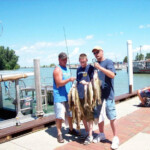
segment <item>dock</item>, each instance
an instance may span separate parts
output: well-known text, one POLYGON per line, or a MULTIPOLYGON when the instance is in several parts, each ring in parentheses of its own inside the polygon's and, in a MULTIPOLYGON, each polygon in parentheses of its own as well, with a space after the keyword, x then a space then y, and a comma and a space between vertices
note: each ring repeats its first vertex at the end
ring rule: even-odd
MULTIPOLYGON (((112 137, 112 133, 110 127, 109 122, 106 118, 105 123, 105 129, 106 141, 95 144, 93 143, 87 146, 83 145, 83 140, 79 139, 76 137, 71 136, 67 134, 68 130, 68 126, 67 128, 63 123, 63 127, 62 130, 64 135, 65 143, 61 144, 58 143, 56 138, 57 136, 56 126, 54 124, 44 128, 44 129, 40 130, 40 128, 38 132, 34 132, 27 133, 24 135, 19 136, 12 140, 4 143, 0 144, 0 149, 3 150, 42 150, 40 149, 47 150, 90 150, 94 149, 95 150, 99 149, 104 150, 110 150, 111 143, 112 137)), ((137 96, 131 98, 116 105, 117 115, 118 117, 116 122, 117 126, 118 134, 120 141, 120 146, 118 150, 148 150, 150 149, 150 145, 149 141, 150 137, 150 129, 149 125, 150 119, 149 115, 150 113, 150 109, 145 107, 139 107, 139 103, 140 103, 139 99, 137 96)), ((97 126, 94 126, 94 136, 98 133, 98 129, 97 126)), ((84 128, 82 122, 81 125, 81 132, 84 133, 84 128)))

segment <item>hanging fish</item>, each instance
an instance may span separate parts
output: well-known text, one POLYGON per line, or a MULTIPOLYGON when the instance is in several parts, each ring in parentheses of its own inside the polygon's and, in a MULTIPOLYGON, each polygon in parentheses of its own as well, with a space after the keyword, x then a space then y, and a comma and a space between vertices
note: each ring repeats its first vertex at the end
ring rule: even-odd
POLYGON ((72 87, 69 92, 68 96, 68 100, 69 108, 72 112, 72 119, 73 123, 76 123, 77 125, 77 130, 81 131, 80 130, 80 127, 81 117, 83 114, 83 109, 82 111, 81 106, 79 98, 78 91, 75 83, 74 85, 73 83, 72 87))
POLYGON ((92 105, 94 101, 93 102, 93 98, 94 100, 93 95, 94 97, 93 92, 93 87, 91 82, 89 82, 88 87, 88 103, 91 111, 93 111, 92 105))
POLYGON ((84 108, 87 109, 85 108, 89 107, 88 100, 88 85, 86 83, 84 86, 84 108))
POLYGON ((100 86, 101 88, 101 83, 98 76, 98 71, 96 70, 94 70, 93 81, 92 80, 93 86, 93 91, 94 95, 93 93, 94 97, 93 95, 94 99, 93 108, 96 104, 96 100, 98 103, 98 104, 102 104, 101 97, 101 90, 100 86))
POLYGON ((78 91, 76 87, 75 89, 75 99, 76 97, 75 104, 75 108, 76 118, 77 130, 81 131, 80 130, 80 127, 81 117, 83 113, 83 112, 81 108, 81 104, 79 98, 78 91))
POLYGON ((68 94, 68 99, 69 109, 71 112, 72 110, 71 111, 72 108, 73 103, 72 100, 72 88, 71 88, 68 94))

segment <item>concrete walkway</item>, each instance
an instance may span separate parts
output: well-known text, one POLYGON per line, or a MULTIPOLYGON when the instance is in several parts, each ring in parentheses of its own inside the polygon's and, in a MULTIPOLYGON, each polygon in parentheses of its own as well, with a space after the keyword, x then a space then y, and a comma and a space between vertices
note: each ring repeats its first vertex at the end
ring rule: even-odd
MULTIPOLYGON (((117 127, 118 133, 120 140, 120 145, 119 150, 150 150, 150 141, 149 143, 150 135, 150 116, 149 118, 150 112, 150 108, 138 107, 139 101, 138 97, 135 97, 127 101, 117 104, 116 106, 118 118, 116 124, 117 122, 117 127)), ((63 144, 59 144, 56 139, 57 135, 56 127, 54 126, 45 129, 34 133, 23 136, 5 143, 0 144, 0 150, 54 150, 52 149, 59 150, 90 150, 94 149, 94 150, 98 149, 105 150, 110 150, 112 135, 111 129, 109 125, 109 122, 106 118, 105 123, 105 132, 107 140, 106 141, 102 143, 102 142, 95 144, 93 143, 87 146, 83 146, 83 141, 76 138, 67 134, 68 130, 64 124, 62 131, 64 134, 65 143, 63 144)), ((98 133, 98 129, 97 126, 94 126, 94 134, 98 133)), ((83 123, 82 125, 81 123, 81 132, 84 133, 83 123)))

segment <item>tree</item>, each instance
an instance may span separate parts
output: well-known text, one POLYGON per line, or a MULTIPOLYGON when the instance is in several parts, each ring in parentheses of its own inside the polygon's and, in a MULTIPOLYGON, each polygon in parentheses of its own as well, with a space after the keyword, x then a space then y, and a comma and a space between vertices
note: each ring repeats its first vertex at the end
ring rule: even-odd
POLYGON ((145 59, 150 59, 150 53, 146 53, 146 55, 145 59))
POLYGON ((128 59, 126 55, 123 61, 125 63, 127 63, 128 59))
POLYGON ((139 60, 144 60, 144 55, 142 54, 139 55, 139 60))
POLYGON ((17 64, 19 56, 16 56, 15 51, 11 49, 11 51, 8 46, 5 50, 4 46, 0 46, 0 70, 6 70, 17 69, 21 67, 17 64))
POLYGON ((138 52, 135 58, 136 61, 144 60, 144 55, 142 54, 139 55, 138 52))
POLYGON ((56 66, 53 62, 51 65, 50 63, 50 67, 55 67, 56 66))
POLYGON ((135 61, 138 61, 139 59, 139 55, 138 52, 135 58, 135 61))

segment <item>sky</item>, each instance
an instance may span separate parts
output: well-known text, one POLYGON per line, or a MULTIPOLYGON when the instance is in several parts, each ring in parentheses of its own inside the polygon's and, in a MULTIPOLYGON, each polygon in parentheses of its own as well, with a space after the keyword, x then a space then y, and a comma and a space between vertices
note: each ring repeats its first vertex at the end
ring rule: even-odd
POLYGON ((69 57, 72 64, 79 63, 78 58, 81 53, 87 53, 89 63, 91 63, 94 57, 91 51, 94 46, 101 46, 104 51, 104 56, 115 61, 122 61, 127 54, 127 40, 132 40, 133 56, 134 58, 140 51, 140 45, 143 54, 150 52, 150 0, 0 0, 0 45, 15 50, 15 54, 19 56, 19 63, 21 67, 28 67, 33 66, 33 59, 40 59, 40 65, 49 65, 52 63, 58 64, 58 54, 61 52, 67 52, 65 41, 64 30, 66 35, 69 57), (1 31, 1 27, 3 27, 3 32, 1 31))

